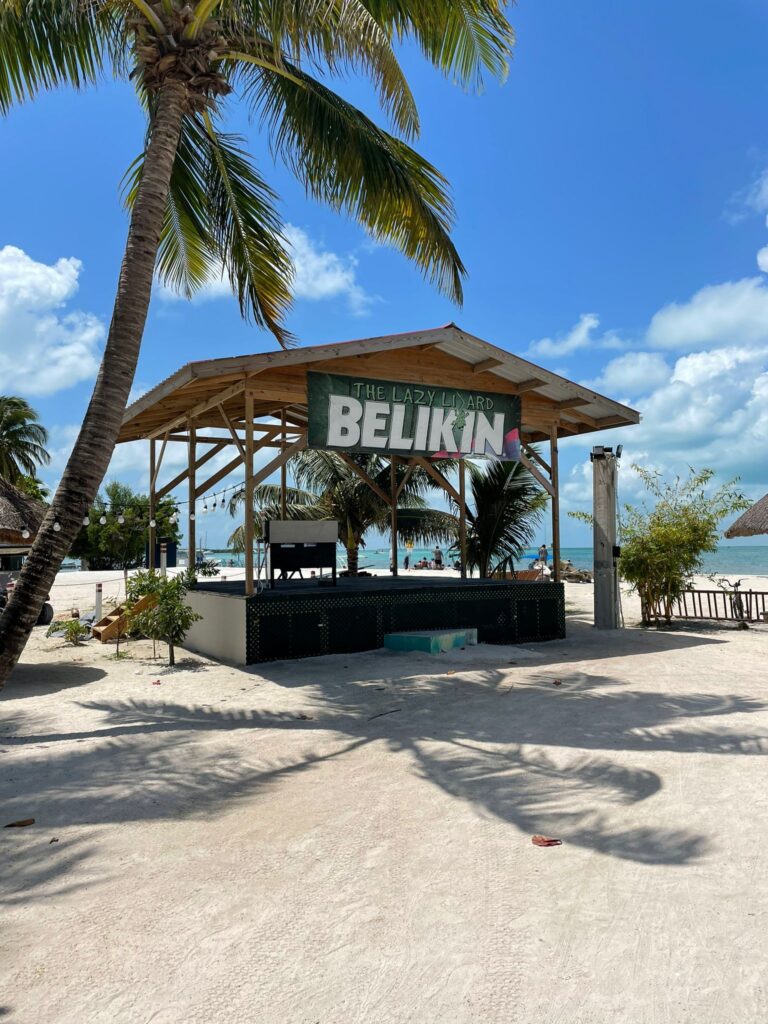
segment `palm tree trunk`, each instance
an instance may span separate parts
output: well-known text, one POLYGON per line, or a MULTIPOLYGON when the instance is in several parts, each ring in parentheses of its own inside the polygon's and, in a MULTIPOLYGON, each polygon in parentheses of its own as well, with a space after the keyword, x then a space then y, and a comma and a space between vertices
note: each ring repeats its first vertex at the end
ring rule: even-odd
POLYGON ((347 558, 348 576, 358 576, 358 566, 359 546, 355 544, 351 545, 348 544, 346 549, 347 551, 347 558))
POLYGON ((0 689, 18 660, 59 569, 97 493, 113 451, 134 376, 150 299, 154 270, 170 180, 185 110, 185 85, 170 80, 159 90, 141 182, 131 218, 108 338, 92 397, 76 442, 55 495, 24 566, 13 595, 0 618, 0 689))

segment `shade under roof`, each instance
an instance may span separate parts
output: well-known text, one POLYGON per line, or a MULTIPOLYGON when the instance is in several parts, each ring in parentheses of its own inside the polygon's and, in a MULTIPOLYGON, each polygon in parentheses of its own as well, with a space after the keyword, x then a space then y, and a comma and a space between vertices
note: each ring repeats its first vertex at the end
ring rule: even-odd
POLYGON ((287 406, 306 413, 306 374, 308 369, 339 374, 522 395, 522 432, 529 441, 548 438, 552 429, 561 437, 639 423, 640 414, 635 410, 480 339, 452 323, 438 328, 352 341, 188 363, 127 408, 118 441, 163 436, 193 420, 197 426, 222 427, 222 409, 233 423, 244 418, 244 386, 254 395, 256 416, 270 415, 287 406))

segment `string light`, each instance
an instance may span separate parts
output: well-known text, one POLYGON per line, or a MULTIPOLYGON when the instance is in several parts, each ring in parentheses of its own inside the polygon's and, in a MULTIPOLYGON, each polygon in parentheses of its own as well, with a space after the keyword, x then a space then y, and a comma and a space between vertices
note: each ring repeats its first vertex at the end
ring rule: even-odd
POLYGON ((24 540, 29 539, 30 535, 30 531, 27 528, 23 529, 21 535, 24 540))
POLYGON ((54 521, 53 528, 54 532, 59 532, 61 529, 61 527, 57 520, 55 523, 54 521))
POLYGON ((106 525, 107 520, 106 516, 102 515, 99 519, 99 523, 102 525, 106 525))
POLYGON ((90 524, 90 520, 88 516, 84 516, 82 521, 82 525, 84 526, 88 526, 90 524))
POLYGON ((149 520, 149 527, 151 528, 155 528, 156 526, 156 521, 154 518, 149 520))
POLYGON ((122 526, 125 522, 125 518, 124 516, 121 512, 117 517, 117 523, 122 526))

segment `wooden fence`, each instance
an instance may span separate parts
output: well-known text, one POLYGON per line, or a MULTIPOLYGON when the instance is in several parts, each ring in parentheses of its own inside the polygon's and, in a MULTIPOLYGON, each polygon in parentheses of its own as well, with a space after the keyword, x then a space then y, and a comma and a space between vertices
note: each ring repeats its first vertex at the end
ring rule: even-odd
POLYGON ((674 604, 674 617, 686 619, 706 619, 753 622, 768 621, 768 592, 739 591, 742 609, 739 615, 734 593, 721 590, 684 590, 680 597, 674 604))

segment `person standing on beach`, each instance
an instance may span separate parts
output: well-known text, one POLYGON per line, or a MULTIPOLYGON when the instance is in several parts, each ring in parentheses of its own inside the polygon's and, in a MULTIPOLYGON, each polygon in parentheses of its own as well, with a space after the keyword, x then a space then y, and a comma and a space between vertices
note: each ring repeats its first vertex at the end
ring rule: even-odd
POLYGON ((442 552, 439 546, 436 546, 433 552, 434 563, 436 569, 442 569, 443 565, 443 561, 442 552))
POLYGON ((544 565, 548 565, 548 551, 547 547, 544 542, 540 547, 538 551, 538 560, 544 564, 544 565))
POLYGON ((410 557, 408 553, 406 553, 403 563, 403 567, 406 572, 409 568, 410 562, 410 557))

